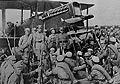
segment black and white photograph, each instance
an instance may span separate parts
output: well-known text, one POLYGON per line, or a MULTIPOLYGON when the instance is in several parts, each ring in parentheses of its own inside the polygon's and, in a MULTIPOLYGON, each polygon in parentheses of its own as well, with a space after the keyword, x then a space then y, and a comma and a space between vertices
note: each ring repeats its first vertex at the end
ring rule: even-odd
POLYGON ((120 0, 0 0, 0 84, 120 84, 120 0))

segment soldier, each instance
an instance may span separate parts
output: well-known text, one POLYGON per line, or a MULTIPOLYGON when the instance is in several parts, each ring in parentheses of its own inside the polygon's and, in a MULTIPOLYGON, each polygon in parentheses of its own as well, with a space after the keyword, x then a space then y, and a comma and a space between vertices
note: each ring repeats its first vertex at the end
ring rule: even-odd
POLYGON ((63 61, 64 60, 64 56, 60 55, 58 56, 57 57, 57 61, 58 61, 56 65, 56 67, 51 71, 45 73, 48 75, 53 74, 57 74, 58 78, 58 80, 57 84, 71 84, 71 80, 73 83, 73 84, 77 84, 78 82, 75 78, 70 69, 69 68, 68 64, 63 61))
POLYGON ((36 28, 32 28, 32 32, 29 36, 27 42, 22 46, 19 48, 24 49, 25 47, 32 46, 33 46, 33 39, 35 35, 36 31, 36 28))
POLYGON ((91 62, 92 60, 92 65, 91 74, 90 75, 92 79, 91 79, 93 83, 97 84, 95 83, 100 84, 101 84, 102 81, 102 84, 104 84, 106 81, 105 80, 109 81, 111 78, 110 76, 104 68, 100 65, 99 66, 100 59, 99 61, 99 57, 95 56, 92 56, 91 62))
POLYGON ((55 49, 56 48, 50 48, 50 52, 49 56, 50 54, 50 59, 52 63, 53 64, 54 64, 56 60, 55 49))
POLYGON ((77 62, 80 64, 73 68, 74 71, 77 71, 78 75, 79 75, 80 79, 86 78, 87 76, 86 69, 86 65, 85 61, 82 56, 82 52, 80 51, 77 52, 78 59, 79 61, 77 62))
MULTIPOLYGON (((18 72, 20 77, 19 76, 19 81, 17 81, 21 84, 21 83, 24 84, 31 84, 31 81, 30 80, 35 73, 38 72, 38 69, 33 70, 35 71, 30 71, 29 73, 28 60, 28 56, 29 58, 28 53, 29 52, 25 52, 22 57, 22 60, 21 60, 14 64, 14 65, 16 68, 18 72)), ((9 79, 13 80, 13 77, 15 76, 13 76, 9 79)))
POLYGON ((63 28, 61 26, 60 31, 62 33, 58 34, 57 38, 57 42, 55 42, 59 44, 57 44, 58 46, 57 47, 57 51, 54 53, 57 55, 64 55, 69 49, 68 48, 68 44, 67 46, 68 42, 68 35, 65 33, 64 32, 63 28))
POLYGON ((113 69, 116 73, 114 75, 112 79, 110 80, 109 81, 110 84, 119 84, 120 82, 120 68, 119 68, 116 66, 114 66, 113 69))
POLYGON ((93 33, 95 33, 97 38, 99 39, 101 34, 100 31, 100 27, 97 25, 95 25, 95 32, 93 33))
POLYGON ((14 55, 13 57, 12 55, 7 57, 7 58, 1 65, 1 84, 9 84, 13 84, 13 82, 11 83, 9 82, 9 78, 12 77, 9 75, 13 74, 15 74, 14 75, 17 79, 18 75, 17 77, 17 71, 15 67, 14 66, 14 65, 16 62, 21 60, 22 59, 22 55, 23 55, 21 51, 18 50, 18 48, 12 48, 12 53, 13 51, 14 55), (15 73, 13 73, 13 72, 14 72, 15 73))
POLYGON ((29 28, 25 28, 25 35, 24 35, 21 37, 20 38, 18 45, 18 46, 22 48, 24 45, 25 44, 27 43, 30 33, 30 29, 29 28))
POLYGON ((60 42, 64 48, 65 45, 66 47, 66 43, 67 43, 69 38, 68 37, 68 36, 64 31, 63 27, 60 27, 59 31, 60 29, 60 35, 59 33, 56 40, 57 46, 57 47, 61 47, 60 42))
POLYGON ((48 38, 48 48, 50 49, 52 47, 56 48, 56 36, 58 36, 54 33, 56 33, 54 28, 49 29, 51 30, 51 33, 48 38))
MULTIPOLYGON (((36 28, 32 28, 32 32, 29 37, 28 42, 30 42, 32 41, 36 33, 36 28)), ((32 43, 28 43, 30 44, 32 43)))
POLYGON ((1 84, 6 84, 7 81, 9 76, 13 71, 12 65, 16 62, 16 60, 15 56, 11 56, 7 57, 7 58, 1 65, 1 84))
POLYGON ((44 49, 44 42, 43 44, 44 40, 44 34, 42 32, 42 28, 41 30, 42 26, 43 25, 38 25, 36 34, 35 35, 33 41, 33 48, 35 53, 37 57, 37 60, 40 60, 40 56, 41 56, 44 49))

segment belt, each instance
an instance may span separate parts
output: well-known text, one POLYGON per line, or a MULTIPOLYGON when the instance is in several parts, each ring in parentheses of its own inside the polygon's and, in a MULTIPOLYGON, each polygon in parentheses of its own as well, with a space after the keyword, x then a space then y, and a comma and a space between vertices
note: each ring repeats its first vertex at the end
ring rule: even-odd
POLYGON ((37 43, 41 43, 43 41, 36 41, 37 43))
POLYGON ((72 81, 70 79, 62 78, 57 78, 64 81, 72 81))

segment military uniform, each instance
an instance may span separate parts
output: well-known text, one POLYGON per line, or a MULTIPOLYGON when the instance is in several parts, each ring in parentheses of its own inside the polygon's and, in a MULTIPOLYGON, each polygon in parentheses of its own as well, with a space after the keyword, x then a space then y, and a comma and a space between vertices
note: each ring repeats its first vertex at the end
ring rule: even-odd
POLYGON ((18 80, 18 74, 20 73, 18 71, 14 65, 15 61, 16 60, 14 56, 10 56, 6 61, 3 62, 3 64, 1 65, 1 72, 3 72, 1 73, 1 84, 19 84, 17 80, 18 80), (11 80, 13 80, 11 81, 11 80), (14 60, 14 61, 13 61, 14 60), (14 77, 13 76, 14 76, 14 77), (12 79, 11 79, 12 78, 12 79))
POLYGON ((66 43, 69 39, 67 34, 65 33, 61 33, 57 35, 57 37, 56 42, 58 47, 60 47, 60 45, 58 44, 62 43, 66 43))
POLYGON ((25 30, 25 35, 23 35, 20 39, 18 44, 20 48, 21 47, 25 44, 26 44, 26 43, 28 40, 30 32, 30 30, 31 29, 27 28, 25 30))
POLYGON ((87 76, 86 69, 86 65, 84 60, 81 56, 78 62, 79 65, 78 66, 73 68, 73 70, 77 71, 78 75, 77 77, 81 79, 88 77, 87 76))
MULTIPOLYGON (((110 76, 105 69, 101 66, 97 64, 95 64, 92 68, 91 74, 92 78, 94 81, 92 82, 95 82, 99 80, 103 81, 104 81, 103 84, 105 83, 105 79, 109 81, 111 78, 110 76)), ((99 82, 100 82, 101 81, 99 81, 99 82)))
POLYGON ((19 48, 20 47, 24 46, 23 45, 27 43, 29 36, 28 35, 24 35, 20 38, 19 42, 18 46, 19 44, 19 48))
POLYGON ((38 58, 39 61, 40 59, 40 57, 43 51, 45 46, 43 42, 44 41, 44 37, 43 33, 41 33, 37 32, 35 35, 35 36, 33 40, 33 44, 35 53, 38 58))
POLYGON ((71 81, 74 81, 75 79, 72 73, 69 68, 69 67, 66 63, 62 62, 60 62, 56 64, 56 66, 52 71, 53 74, 57 74, 59 82, 59 84, 71 84, 71 81))
POLYGON ((55 47, 56 47, 56 36, 57 38, 56 34, 51 34, 50 36, 49 34, 48 41, 48 48, 55 47))

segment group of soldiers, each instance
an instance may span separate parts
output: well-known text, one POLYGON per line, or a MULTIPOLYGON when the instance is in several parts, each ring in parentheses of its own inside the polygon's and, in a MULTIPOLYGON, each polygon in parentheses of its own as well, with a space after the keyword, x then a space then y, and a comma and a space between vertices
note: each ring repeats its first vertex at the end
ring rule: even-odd
POLYGON ((119 35, 119 31, 117 31, 113 33, 114 28, 112 28, 106 31, 101 31, 101 29, 97 27, 96 25, 94 29, 82 34, 78 32, 82 30, 75 31, 73 30, 66 33, 64 32, 65 28, 66 27, 60 27, 59 29, 59 33, 56 33, 56 30, 53 28, 50 29, 51 33, 48 37, 46 34, 46 30, 43 30, 43 29, 42 25, 38 25, 35 29, 33 27, 31 31, 30 28, 25 28, 25 35, 23 35, 20 39, 17 47, 12 48, 12 51, 13 55, 7 57, 3 63, 1 65, 1 84, 36 84, 34 83, 41 84, 119 84, 120 82, 120 47, 119 35), (81 37, 83 34, 87 35, 83 38, 81 37))

